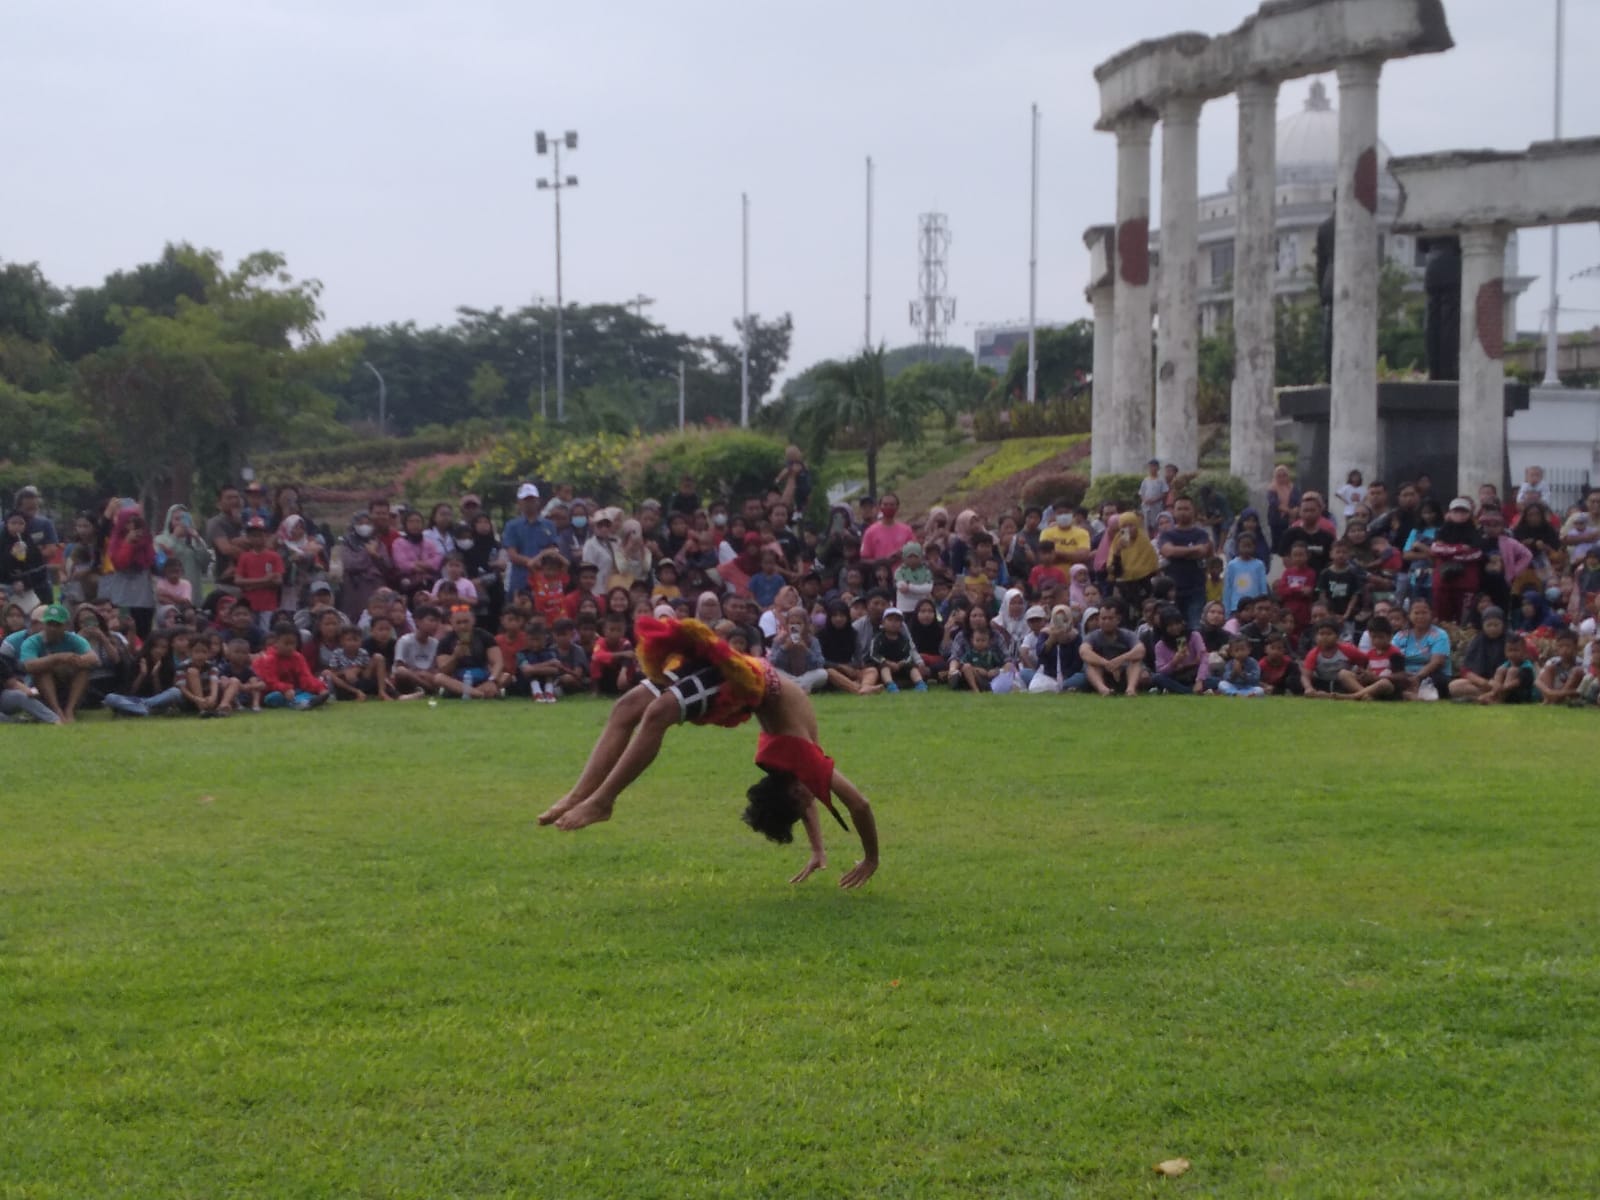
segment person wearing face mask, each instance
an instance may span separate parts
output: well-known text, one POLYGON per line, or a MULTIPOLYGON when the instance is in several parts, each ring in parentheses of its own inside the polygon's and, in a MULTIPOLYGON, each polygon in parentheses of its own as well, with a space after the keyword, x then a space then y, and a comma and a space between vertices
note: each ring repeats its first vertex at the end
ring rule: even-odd
POLYGON ((353 622, 358 621, 364 613, 373 594, 384 585, 386 576, 393 567, 388 550, 379 538, 370 514, 366 511, 355 514, 345 535, 340 541, 335 552, 335 573, 341 582, 339 609, 353 622))
POLYGON ((589 537, 589 504, 585 500, 574 500, 570 507, 569 517, 564 527, 558 529, 556 544, 562 555, 570 563, 581 561, 583 548, 589 537))
POLYGON ((892 570, 898 568, 902 548, 916 536, 911 526, 898 520, 899 502, 895 493, 885 493, 879 504, 878 519, 863 533, 861 543, 861 565, 867 571, 886 564, 892 570))
POLYGON ((1057 562, 1064 565, 1091 562, 1093 556, 1089 531, 1078 523, 1075 512, 1066 504, 1056 506, 1051 524, 1040 532, 1040 542, 1055 545, 1057 562))

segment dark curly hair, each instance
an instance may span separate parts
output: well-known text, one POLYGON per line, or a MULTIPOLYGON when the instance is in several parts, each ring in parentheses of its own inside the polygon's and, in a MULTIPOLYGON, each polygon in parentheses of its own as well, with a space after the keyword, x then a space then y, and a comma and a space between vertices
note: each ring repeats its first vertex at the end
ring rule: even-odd
POLYGON ((791 772, 778 771, 769 773, 747 790, 748 804, 741 818, 750 828, 776 843, 789 845, 793 840, 793 826, 800 818, 801 806, 797 799, 798 781, 791 772))

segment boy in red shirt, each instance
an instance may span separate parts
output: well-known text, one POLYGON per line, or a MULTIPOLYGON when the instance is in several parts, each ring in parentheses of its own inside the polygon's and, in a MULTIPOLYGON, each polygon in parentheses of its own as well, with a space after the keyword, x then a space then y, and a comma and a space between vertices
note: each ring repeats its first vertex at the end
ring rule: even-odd
POLYGON ((278 605, 279 593, 284 571, 283 559, 276 551, 266 548, 266 522, 258 516, 253 516, 246 523, 246 549, 238 555, 235 565, 235 582, 254 617, 258 629, 263 633, 269 630, 278 605))
POLYGON ((1275 632, 1267 636, 1264 643, 1264 651, 1258 662, 1261 685, 1268 695, 1304 695, 1303 683, 1298 663, 1288 654, 1287 643, 1284 635, 1275 632))
POLYGON ((1293 615, 1296 629, 1303 629, 1311 625, 1311 605, 1316 592, 1318 577, 1317 572, 1308 565, 1308 552, 1303 542, 1296 542, 1290 550, 1287 566, 1276 586, 1279 598, 1286 610, 1293 615))
POLYGON ((1038 564, 1029 572, 1028 583, 1029 596, 1036 599, 1041 596, 1044 583, 1049 580, 1055 582, 1059 590, 1064 591, 1069 587, 1069 581, 1067 575, 1057 563, 1057 557, 1054 543, 1041 540, 1038 552, 1038 564))
POLYGON ((317 707, 328 699, 327 687, 310 669, 299 650, 300 638, 297 628, 290 622, 282 622, 273 627, 273 642, 251 662, 252 669, 267 689, 263 701, 267 707, 291 707, 302 710, 317 707))
POLYGON ((1356 673, 1361 688, 1350 697, 1358 701, 1371 700, 1398 700, 1408 698, 1415 689, 1415 682, 1405 671, 1405 655, 1392 645, 1393 628, 1388 618, 1381 615, 1374 615, 1369 621, 1367 630, 1371 648, 1367 653, 1367 665, 1356 673))
MULTIPOLYGON (((537 556, 538 570, 529 572, 528 585, 532 595, 536 612, 544 618, 547 624, 552 624, 566 615, 565 602, 568 584, 566 559, 553 547, 548 547, 537 556)), ((507 660, 508 667, 515 662, 513 658, 507 660)))
POLYGON ((502 660, 502 672, 496 683, 518 695, 529 694, 526 682, 518 679, 515 673, 518 656, 529 647, 523 613, 514 608, 508 608, 501 615, 501 631, 495 638, 496 645, 500 648, 502 660))
POLYGON ((1362 690, 1356 671, 1368 667, 1368 657, 1355 646, 1340 640, 1340 627, 1338 622, 1330 618, 1320 621, 1316 628, 1316 642, 1302 664, 1302 680, 1307 698, 1336 697, 1342 693, 1351 694, 1362 690))
POLYGON ((591 676, 597 691, 607 695, 621 695, 634 685, 637 678, 636 656, 631 643, 626 636, 626 627, 622 617, 608 613, 603 622, 603 637, 595 645, 590 657, 591 676))

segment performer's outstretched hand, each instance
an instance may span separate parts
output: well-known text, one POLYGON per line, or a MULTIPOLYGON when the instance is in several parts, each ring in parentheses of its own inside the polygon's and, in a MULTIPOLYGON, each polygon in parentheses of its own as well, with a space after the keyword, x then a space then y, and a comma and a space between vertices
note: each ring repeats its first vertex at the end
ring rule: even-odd
POLYGON ((878 863, 876 858, 864 859, 842 877, 840 881, 840 887, 848 889, 857 887, 865 883, 876 871, 878 863))
POLYGON ((819 850, 814 852, 809 860, 799 873, 790 879, 791 884, 798 884, 804 882, 816 871, 825 869, 827 864, 825 855, 819 850))

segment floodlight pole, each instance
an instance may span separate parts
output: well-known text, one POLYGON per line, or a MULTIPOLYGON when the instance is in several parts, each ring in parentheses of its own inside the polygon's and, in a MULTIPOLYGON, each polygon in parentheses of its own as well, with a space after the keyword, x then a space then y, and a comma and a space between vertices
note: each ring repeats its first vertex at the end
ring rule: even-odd
POLYGON ((563 189, 578 186, 577 176, 563 176, 561 170, 561 151, 564 144, 567 149, 577 149, 577 132, 569 131, 553 139, 542 131, 536 134, 536 150, 541 156, 553 147, 554 172, 551 179, 539 178, 536 186, 542 190, 548 189, 554 192, 554 208, 556 255, 556 315, 555 319, 557 424, 565 422, 564 360, 564 315, 562 266, 561 193, 563 189))
POLYGON ((741 427, 748 427, 750 403, 749 388, 749 350, 750 344, 749 311, 749 203, 747 193, 741 193, 742 225, 742 309, 741 332, 741 427))
POLYGON ((1037 103, 1032 105, 1031 122, 1031 191, 1030 214, 1029 295, 1027 385, 1027 402, 1031 405, 1037 402, 1036 307, 1038 249, 1038 188, 1040 116, 1037 103))
POLYGON ((872 347, 871 325, 872 307, 872 243, 874 166, 871 156, 866 157, 865 253, 865 299, 864 348, 869 352, 872 347))
POLYGON ((370 361, 364 361, 362 365, 374 375, 378 384, 378 433, 380 438, 386 435, 386 385, 383 376, 370 361))

